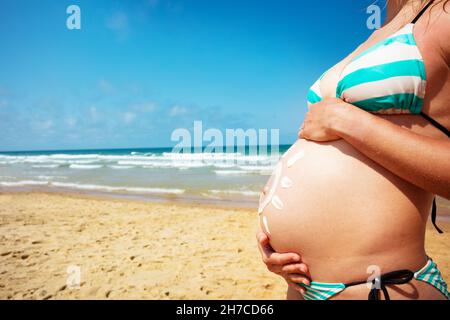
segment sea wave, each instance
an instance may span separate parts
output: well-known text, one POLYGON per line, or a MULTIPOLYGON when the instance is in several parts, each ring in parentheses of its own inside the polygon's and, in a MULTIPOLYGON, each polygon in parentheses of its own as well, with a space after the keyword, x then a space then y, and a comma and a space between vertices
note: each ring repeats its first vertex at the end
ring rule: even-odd
POLYGON ((166 188, 157 188, 135 187, 128 187, 112 186, 89 184, 70 183, 56 182, 52 182, 51 185, 57 187, 75 189, 95 191, 120 192, 120 191, 125 192, 145 194, 145 193, 156 194, 182 194, 186 191, 184 189, 166 188))
POLYGON ((238 190, 226 189, 222 190, 212 189, 213 190, 208 190, 209 193, 216 195, 220 194, 237 195, 241 195, 251 197, 258 197, 260 194, 260 192, 249 190, 238 190))
POLYGON ((279 155, 246 155, 239 153, 172 153, 168 152, 160 154, 131 152, 131 154, 122 154, 112 155, 92 153, 93 154, 60 154, 38 155, 0 155, 0 164, 4 165, 21 164, 30 164, 34 167, 47 168, 55 168, 58 166, 68 166, 72 168, 77 168, 73 165, 86 165, 119 165, 144 166, 158 168, 196 168, 212 166, 219 168, 230 168, 238 166, 262 166, 274 164, 279 159, 279 155))
POLYGON ((235 169, 231 170, 216 170, 213 172, 217 175, 247 175, 251 174, 264 175, 270 175, 273 171, 274 168, 271 166, 239 166, 235 169))
POLYGON ((274 167, 272 166, 238 166, 238 168, 246 172, 263 175, 271 175, 274 169, 274 167))
POLYGON ((51 180, 60 179, 64 180, 68 178, 65 176, 51 176, 43 175, 39 175, 35 178, 37 178, 41 180, 47 180, 47 181, 51 180))
POLYGON ((127 169, 131 169, 136 168, 135 166, 127 165, 112 165, 108 166, 109 168, 114 169, 123 170, 127 169))
POLYGON ((61 165, 57 164, 48 164, 46 165, 34 165, 31 167, 36 168, 57 168, 61 165))
POLYGON ((186 161, 172 162, 150 161, 118 161, 118 165, 129 166, 139 166, 145 168, 169 168, 186 169, 195 168, 208 167, 209 165, 202 162, 188 162, 186 161))
POLYGON ((141 194, 155 194, 178 195, 185 193, 185 189, 171 188, 147 187, 136 187, 97 185, 93 184, 72 183, 68 182, 41 181, 30 180, 24 180, 20 181, 0 181, 0 186, 7 187, 15 187, 38 186, 46 186, 50 187, 70 189, 90 191, 118 192, 132 193, 141 194))
POLYGON ((32 186, 47 185, 50 183, 46 181, 24 180, 21 181, 0 181, 0 186, 9 187, 15 187, 32 186))
POLYGON ((118 165, 133 166, 138 166, 157 167, 172 167, 172 164, 152 161, 132 160, 122 160, 117 162, 118 165))
POLYGON ((98 169, 103 167, 103 165, 87 165, 77 164, 73 164, 68 167, 72 169, 87 170, 98 169))

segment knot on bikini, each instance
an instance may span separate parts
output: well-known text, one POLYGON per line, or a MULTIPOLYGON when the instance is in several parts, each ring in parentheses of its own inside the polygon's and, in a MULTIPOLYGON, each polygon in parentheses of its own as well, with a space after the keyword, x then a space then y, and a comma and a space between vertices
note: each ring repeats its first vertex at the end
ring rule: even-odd
POLYGON ((399 270, 384 274, 380 277, 375 278, 372 282, 372 287, 369 293, 368 298, 370 300, 380 300, 380 291, 382 291, 386 300, 390 300, 390 298, 387 290, 386 285, 397 285, 409 283, 414 277, 414 273, 409 270, 399 270))

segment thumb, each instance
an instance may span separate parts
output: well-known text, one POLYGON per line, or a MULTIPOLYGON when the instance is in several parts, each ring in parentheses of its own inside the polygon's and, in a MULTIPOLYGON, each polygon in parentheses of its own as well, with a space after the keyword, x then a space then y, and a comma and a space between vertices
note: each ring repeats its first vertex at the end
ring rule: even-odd
POLYGON ((305 138, 304 133, 304 129, 303 128, 299 131, 298 136, 300 138, 305 138))
POLYGON ((261 230, 258 234, 258 242, 259 242, 261 246, 265 246, 269 245, 269 240, 268 236, 263 232, 261 230))

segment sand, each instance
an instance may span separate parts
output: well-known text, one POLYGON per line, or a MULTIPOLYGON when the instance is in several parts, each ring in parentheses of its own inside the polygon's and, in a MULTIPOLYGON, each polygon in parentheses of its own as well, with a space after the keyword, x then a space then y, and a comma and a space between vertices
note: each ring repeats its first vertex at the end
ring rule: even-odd
MULTIPOLYGON (((0 299, 213 299, 284 299, 286 286, 283 280, 268 272, 261 262, 254 235, 257 224, 257 216, 254 210, 210 207, 191 204, 152 203, 126 200, 116 200, 80 195, 32 192, 0 194, 0 299)), ((441 224, 446 233, 440 236, 430 228, 427 234, 427 250, 438 264, 446 279, 450 279, 450 224, 441 224)))

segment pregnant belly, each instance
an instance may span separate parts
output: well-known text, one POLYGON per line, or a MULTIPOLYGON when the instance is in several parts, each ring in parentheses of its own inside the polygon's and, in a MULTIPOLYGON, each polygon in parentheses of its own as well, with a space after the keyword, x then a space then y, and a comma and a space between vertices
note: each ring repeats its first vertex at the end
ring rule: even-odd
MULTIPOLYGON (((301 254, 305 262, 309 264, 314 279, 331 281, 342 280, 345 269, 359 263, 365 265, 362 274, 366 272, 367 264, 381 263, 385 260, 390 261, 403 252, 414 252, 421 257, 417 263, 418 267, 423 261, 423 244, 424 226, 432 196, 390 173, 360 153, 343 140, 327 143, 317 143, 299 139, 279 162, 262 195, 259 208, 261 226, 269 236, 272 247, 278 252, 296 252, 301 254), (335 279, 329 275, 331 264, 335 273, 335 279)), ((399 262, 399 266, 409 267, 406 258, 399 262)))

